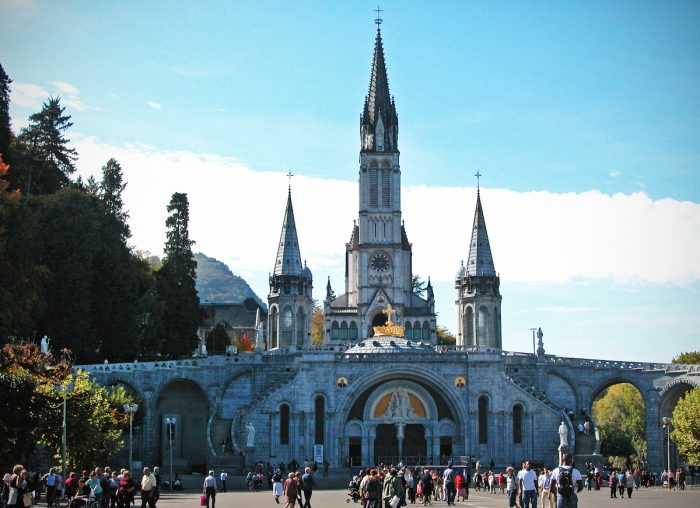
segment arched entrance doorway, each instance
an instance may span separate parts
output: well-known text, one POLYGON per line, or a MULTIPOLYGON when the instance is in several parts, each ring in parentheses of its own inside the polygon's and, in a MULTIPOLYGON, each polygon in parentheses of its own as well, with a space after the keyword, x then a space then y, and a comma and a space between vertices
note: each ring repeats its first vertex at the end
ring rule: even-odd
POLYGON ((190 380, 177 380, 170 383, 161 390, 156 401, 154 420, 157 426, 155 437, 160 444, 158 458, 165 471, 169 469, 171 455, 174 470, 190 470, 194 472, 205 473, 208 453, 207 438, 208 400, 202 388, 190 380))
MULTIPOLYGON (((603 456, 612 460, 611 465, 616 468, 643 467, 647 460, 646 415, 645 401, 639 389, 629 382, 612 382, 598 392, 592 405, 592 415, 595 426, 600 430, 600 451, 603 456)), ((573 421, 576 433, 576 453, 586 453, 582 448, 587 443, 595 445, 595 437, 590 431, 586 435, 585 428, 585 422, 573 421)))
POLYGON ((673 431, 674 427, 673 422, 673 412, 680 399, 693 389, 693 385, 683 382, 676 382, 665 389, 661 401, 659 413, 662 423, 663 460, 661 461, 665 468, 674 471, 679 467, 685 466, 682 459, 679 454, 677 446, 673 439, 673 436, 668 437, 673 431), (668 425, 663 422, 668 422, 668 425))

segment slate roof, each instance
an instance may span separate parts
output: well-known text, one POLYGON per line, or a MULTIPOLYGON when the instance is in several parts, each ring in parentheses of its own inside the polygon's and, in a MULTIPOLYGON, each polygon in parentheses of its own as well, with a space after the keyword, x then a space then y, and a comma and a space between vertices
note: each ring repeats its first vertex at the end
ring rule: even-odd
POLYGON ((290 189, 288 194, 288 198, 281 233, 275 265, 273 275, 284 275, 301 276, 303 271, 294 216, 290 189))
POLYGON ((431 353, 436 354, 436 352, 430 344, 418 341, 410 341, 403 337, 375 336, 357 343, 345 351, 346 354, 380 354, 403 353, 428 354, 431 353))
POLYGON ((480 193, 478 192, 472 232, 468 259, 466 267, 468 275, 497 275, 495 269, 489 241, 480 198, 480 193))

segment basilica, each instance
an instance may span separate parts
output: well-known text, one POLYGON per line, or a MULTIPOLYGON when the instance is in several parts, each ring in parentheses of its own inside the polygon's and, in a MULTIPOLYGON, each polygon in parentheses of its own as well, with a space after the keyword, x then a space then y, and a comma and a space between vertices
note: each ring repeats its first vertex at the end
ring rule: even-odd
POLYGON ((574 431, 589 416, 593 401, 607 386, 624 381, 636 385, 645 400, 649 466, 661 468, 665 447, 661 418, 670 415, 679 397, 700 383, 700 367, 559 357, 546 354, 542 336, 536 353, 515 353, 502 349, 500 280, 491 251, 480 192, 476 194, 472 230, 464 232, 469 252, 455 254, 455 260, 466 256, 466 263, 457 264, 454 282, 457 323, 456 346, 437 346, 434 292, 429 280, 423 297, 413 290, 412 249, 402 217, 398 113, 396 103, 390 94, 381 28, 378 24, 371 67, 369 90, 362 107, 360 125, 358 213, 346 243, 344 285, 336 291, 328 279, 323 302, 324 332, 322 345, 311 344, 313 274, 302 260, 290 189, 269 287, 267 322, 259 325, 255 352, 168 361, 80 366, 103 385, 122 385, 140 400, 141 421, 130 445, 134 458, 147 464, 171 465, 181 471, 202 471, 215 467, 310 460, 328 460, 331 467, 364 466, 380 463, 439 464, 451 458, 456 462, 475 460, 504 467, 526 458, 550 465, 557 463, 560 425, 567 427, 568 445, 581 463, 599 457, 600 441, 597 431, 585 436, 574 431))

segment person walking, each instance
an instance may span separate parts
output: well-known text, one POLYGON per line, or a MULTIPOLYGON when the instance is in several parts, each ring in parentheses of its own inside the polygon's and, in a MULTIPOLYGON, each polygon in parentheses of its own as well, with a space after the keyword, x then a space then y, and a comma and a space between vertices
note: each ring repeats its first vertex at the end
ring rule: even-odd
POLYGON ((513 508, 517 505, 516 501, 517 501, 518 488, 517 479, 515 475, 515 471, 513 467, 509 466, 506 470, 506 490, 508 498, 508 504, 509 508, 513 508))
POLYGON ((56 489, 58 485, 58 475, 57 475, 54 467, 51 467, 48 473, 41 478, 41 482, 45 485, 46 489, 46 500, 48 508, 52 508, 56 494, 56 489))
POLYGON ((443 472, 443 478, 445 494, 446 501, 448 506, 454 505, 455 496, 456 494, 455 477, 455 473, 452 467, 452 463, 448 461, 447 468, 443 472))
POLYGON ((521 508, 537 508, 537 489, 536 484, 537 480, 537 476, 534 470, 532 470, 532 465, 530 461, 525 462, 525 471, 522 475, 519 481, 519 487, 523 494, 523 503, 521 508))
POLYGON ((310 500, 314 489, 316 488, 316 483, 310 467, 306 467, 304 475, 302 475, 301 480, 302 489, 304 494, 304 504, 302 508, 311 508, 310 500))
POLYGON ((627 470, 625 477, 625 486, 627 490, 628 498, 631 499, 632 495, 635 485, 635 480, 633 475, 631 471, 627 470))
POLYGON ((220 478, 221 484, 220 492, 225 493, 227 493, 226 483, 228 476, 226 472, 222 470, 220 474, 220 478))
POLYGON ((572 457, 570 453, 565 453, 562 458, 563 465, 557 468, 553 471, 549 485, 550 492, 555 491, 557 494, 557 508, 577 508, 577 494, 583 490, 583 481, 580 473, 572 464, 572 457))
POLYGON ((434 487, 432 478, 428 469, 425 469, 423 475, 420 480, 420 486, 422 494, 423 502, 423 506, 432 506, 431 497, 433 493, 434 487))
POLYGON ((214 471, 212 469, 204 480, 203 485, 203 493, 206 497, 206 508, 210 508, 215 508, 215 501, 217 490, 217 484, 214 471), (211 501, 211 507, 210 506, 210 499, 211 501))
POLYGON ((279 504, 279 499, 283 494, 284 492, 281 473, 278 469, 274 471, 272 478, 273 485, 272 488, 274 497, 277 504, 279 504))
POLYGON ((288 479, 284 482, 283 492, 286 498, 285 508, 294 508, 297 500, 297 485, 294 478, 294 473, 290 472, 288 475, 288 479))
POLYGON ((148 467, 144 467, 140 486, 141 494, 141 508, 146 508, 147 504, 151 508, 155 507, 154 495, 157 488, 156 479, 151 473, 148 467))
POLYGON ((136 490, 136 486, 133 480, 131 479, 129 471, 124 471, 117 487, 117 502, 118 508, 129 508, 133 503, 136 490))
POLYGON ((392 505, 392 500, 396 497, 400 499, 403 486, 403 482, 398 478, 396 469, 392 467, 389 472, 389 474, 385 477, 382 492, 382 498, 384 502, 384 508, 394 508, 392 505))

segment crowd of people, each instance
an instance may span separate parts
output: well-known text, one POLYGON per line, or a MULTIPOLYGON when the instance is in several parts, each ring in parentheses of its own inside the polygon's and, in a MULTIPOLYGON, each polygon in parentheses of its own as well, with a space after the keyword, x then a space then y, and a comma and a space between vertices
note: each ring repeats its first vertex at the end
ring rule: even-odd
POLYGON ((2 508, 30 508, 40 500, 42 493, 45 493, 47 507, 52 508, 66 505, 70 508, 129 508, 134 505, 136 495, 140 492, 141 508, 154 508, 158 499, 161 486, 158 466, 151 472, 149 468, 144 468, 140 482, 135 481, 128 470, 113 471, 108 467, 103 469, 98 467, 91 470, 83 470, 80 475, 74 471, 68 473, 66 479, 52 467, 44 476, 39 472, 31 473, 20 464, 13 466, 12 473, 4 474, 1 494, 2 508))

